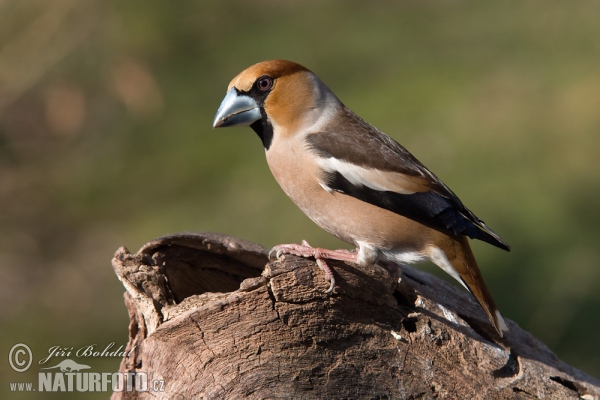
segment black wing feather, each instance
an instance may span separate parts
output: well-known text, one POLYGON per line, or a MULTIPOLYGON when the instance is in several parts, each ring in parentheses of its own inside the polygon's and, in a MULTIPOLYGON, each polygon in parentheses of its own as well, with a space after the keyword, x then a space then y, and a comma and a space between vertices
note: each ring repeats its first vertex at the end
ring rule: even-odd
POLYGON ((432 191, 405 195, 390 191, 382 191, 363 186, 357 186, 346 179, 343 175, 337 172, 325 172, 324 182, 331 189, 393 212, 423 224, 437 230, 450 231, 456 235, 465 235, 473 239, 479 239, 505 250, 509 251, 510 247, 498 235, 494 233, 479 219, 469 210, 461 204, 462 210, 458 208, 455 202, 432 191))
POLYGON ((391 138, 365 122, 345 107, 345 132, 319 132, 309 134, 306 139, 308 148, 316 152, 319 157, 328 158, 332 157, 359 166, 403 174, 426 179, 431 190, 407 195, 391 191, 382 191, 355 185, 349 181, 338 171, 325 171, 323 181, 329 188, 406 217, 437 230, 449 231, 457 235, 465 235, 473 239, 479 239, 509 252, 510 246, 473 213, 465 207, 457 196, 434 174, 415 158, 408 150, 391 138))

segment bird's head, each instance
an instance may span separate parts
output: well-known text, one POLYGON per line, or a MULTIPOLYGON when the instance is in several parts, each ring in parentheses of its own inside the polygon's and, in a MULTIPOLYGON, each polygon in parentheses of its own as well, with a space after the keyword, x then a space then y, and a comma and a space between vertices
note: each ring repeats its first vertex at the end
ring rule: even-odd
POLYGON ((270 147, 274 135, 292 135, 300 130, 316 123, 329 108, 328 105, 336 105, 340 103, 331 92, 314 74, 304 67, 294 62, 282 60, 271 60, 256 64, 248 68, 235 77, 229 84, 228 91, 219 108, 213 122, 213 127, 246 126, 251 126, 261 139, 266 149, 270 147))

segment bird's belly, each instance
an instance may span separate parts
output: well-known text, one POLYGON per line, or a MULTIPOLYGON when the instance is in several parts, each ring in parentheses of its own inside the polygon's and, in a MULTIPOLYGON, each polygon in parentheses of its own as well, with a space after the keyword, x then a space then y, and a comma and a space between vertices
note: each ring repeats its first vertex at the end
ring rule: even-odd
POLYGON ((404 217, 384 209, 372 205, 342 193, 326 191, 319 183, 316 178, 311 179, 301 174, 294 174, 294 178, 281 176, 280 172, 273 174, 284 191, 306 215, 324 230, 344 241, 358 247, 360 243, 366 243, 380 250, 405 252, 410 253, 420 253, 426 244, 430 234, 431 229, 404 217))
POLYGON ((268 164, 273 175, 283 190, 305 214, 323 229, 342 240, 355 246, 362 242, 384 251, 388 250, 404 252, 422 252, 430 239, 438 232, 405 217, 338 192, 328 191, 319 183, 321 171, 319 166, 311 159, 306 157, 307 152, 295 151, 305 143, 296 143, 292 140, 286 142, 277 137, 266 155, 268 164))
POLYGON ((421 251, 427 242, 429 228, 389 211, 372 205, 344 194, 336 192, 328 192, 322 189, 321 200, 321 208, 315 212, 313 207, 299 206, 312 220, 325 230, 342 240, 357 246, 361 243, 366 243, 380 250, 407 253, 417 253, 421 251))

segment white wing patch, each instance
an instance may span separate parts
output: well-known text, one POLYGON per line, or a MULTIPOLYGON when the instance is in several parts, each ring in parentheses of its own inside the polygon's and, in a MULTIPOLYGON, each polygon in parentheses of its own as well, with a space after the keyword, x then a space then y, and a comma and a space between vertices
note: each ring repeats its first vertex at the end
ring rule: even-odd
POLYGON ((332 189, 325 184, 320 182, 319 181, 319 185, 325 190, 330 193, 334 192, 333 191, 332 189))
POLYGON ((318 164, 327 172, 338 172, 351 183, 358 187, 367 187, 374 190, 395 192, 400 194, 409 195, 415 193, 415 191, 404 189, 400 184, 402 180, 402 175, 398 173, 366 168, 344 161, 331 157, 326 158, 320 157, 317 160, 318 164))

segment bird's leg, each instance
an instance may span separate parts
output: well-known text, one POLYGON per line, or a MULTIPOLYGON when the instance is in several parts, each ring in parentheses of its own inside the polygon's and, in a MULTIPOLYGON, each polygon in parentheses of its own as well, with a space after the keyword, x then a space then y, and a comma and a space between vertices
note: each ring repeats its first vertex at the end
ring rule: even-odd
POLYGON ((329 293, 333 291, 335 284, 335 280, 332 272, 325 260, 328 259, 343 261, 347 261, 356 263, 357 259, 357 252, 343 249, 335 250, 329 250, 321 248, 314 248, 307 243, 304 239, 301 245, 295 244, 283 244, 273 247, 269 253, 269 258, 272 259, 274 255, 278 258, 284 254, 289 254, 307 258, 311 257, 315 258, 318 266, 324 271, 326 279, 330 282, 330 286, 326 293, 329 293))
POLYGON ((278 258, 284 254, 289 254, 307 258, 310 257, 325 259, 329 259, 342 261, 357 262, 357 254, 356 250, 352 251, 343 249, 335 250, 331 250, 320 248, 314 248, 305 241, 303 241, 302 245, 294 244, 284 244, 278 245, 272 248, 269 253, 269 259, 278 258))
POLYGON ((330 268, 327 264, 324 259, 315 257, 317 265, 324 271, 325 275, 325 279, 329 281, 330 282, 330 286, 326 292, 324 293, 331 293, 333 290, 335 286, 335 279, 332 272, 330 268))

